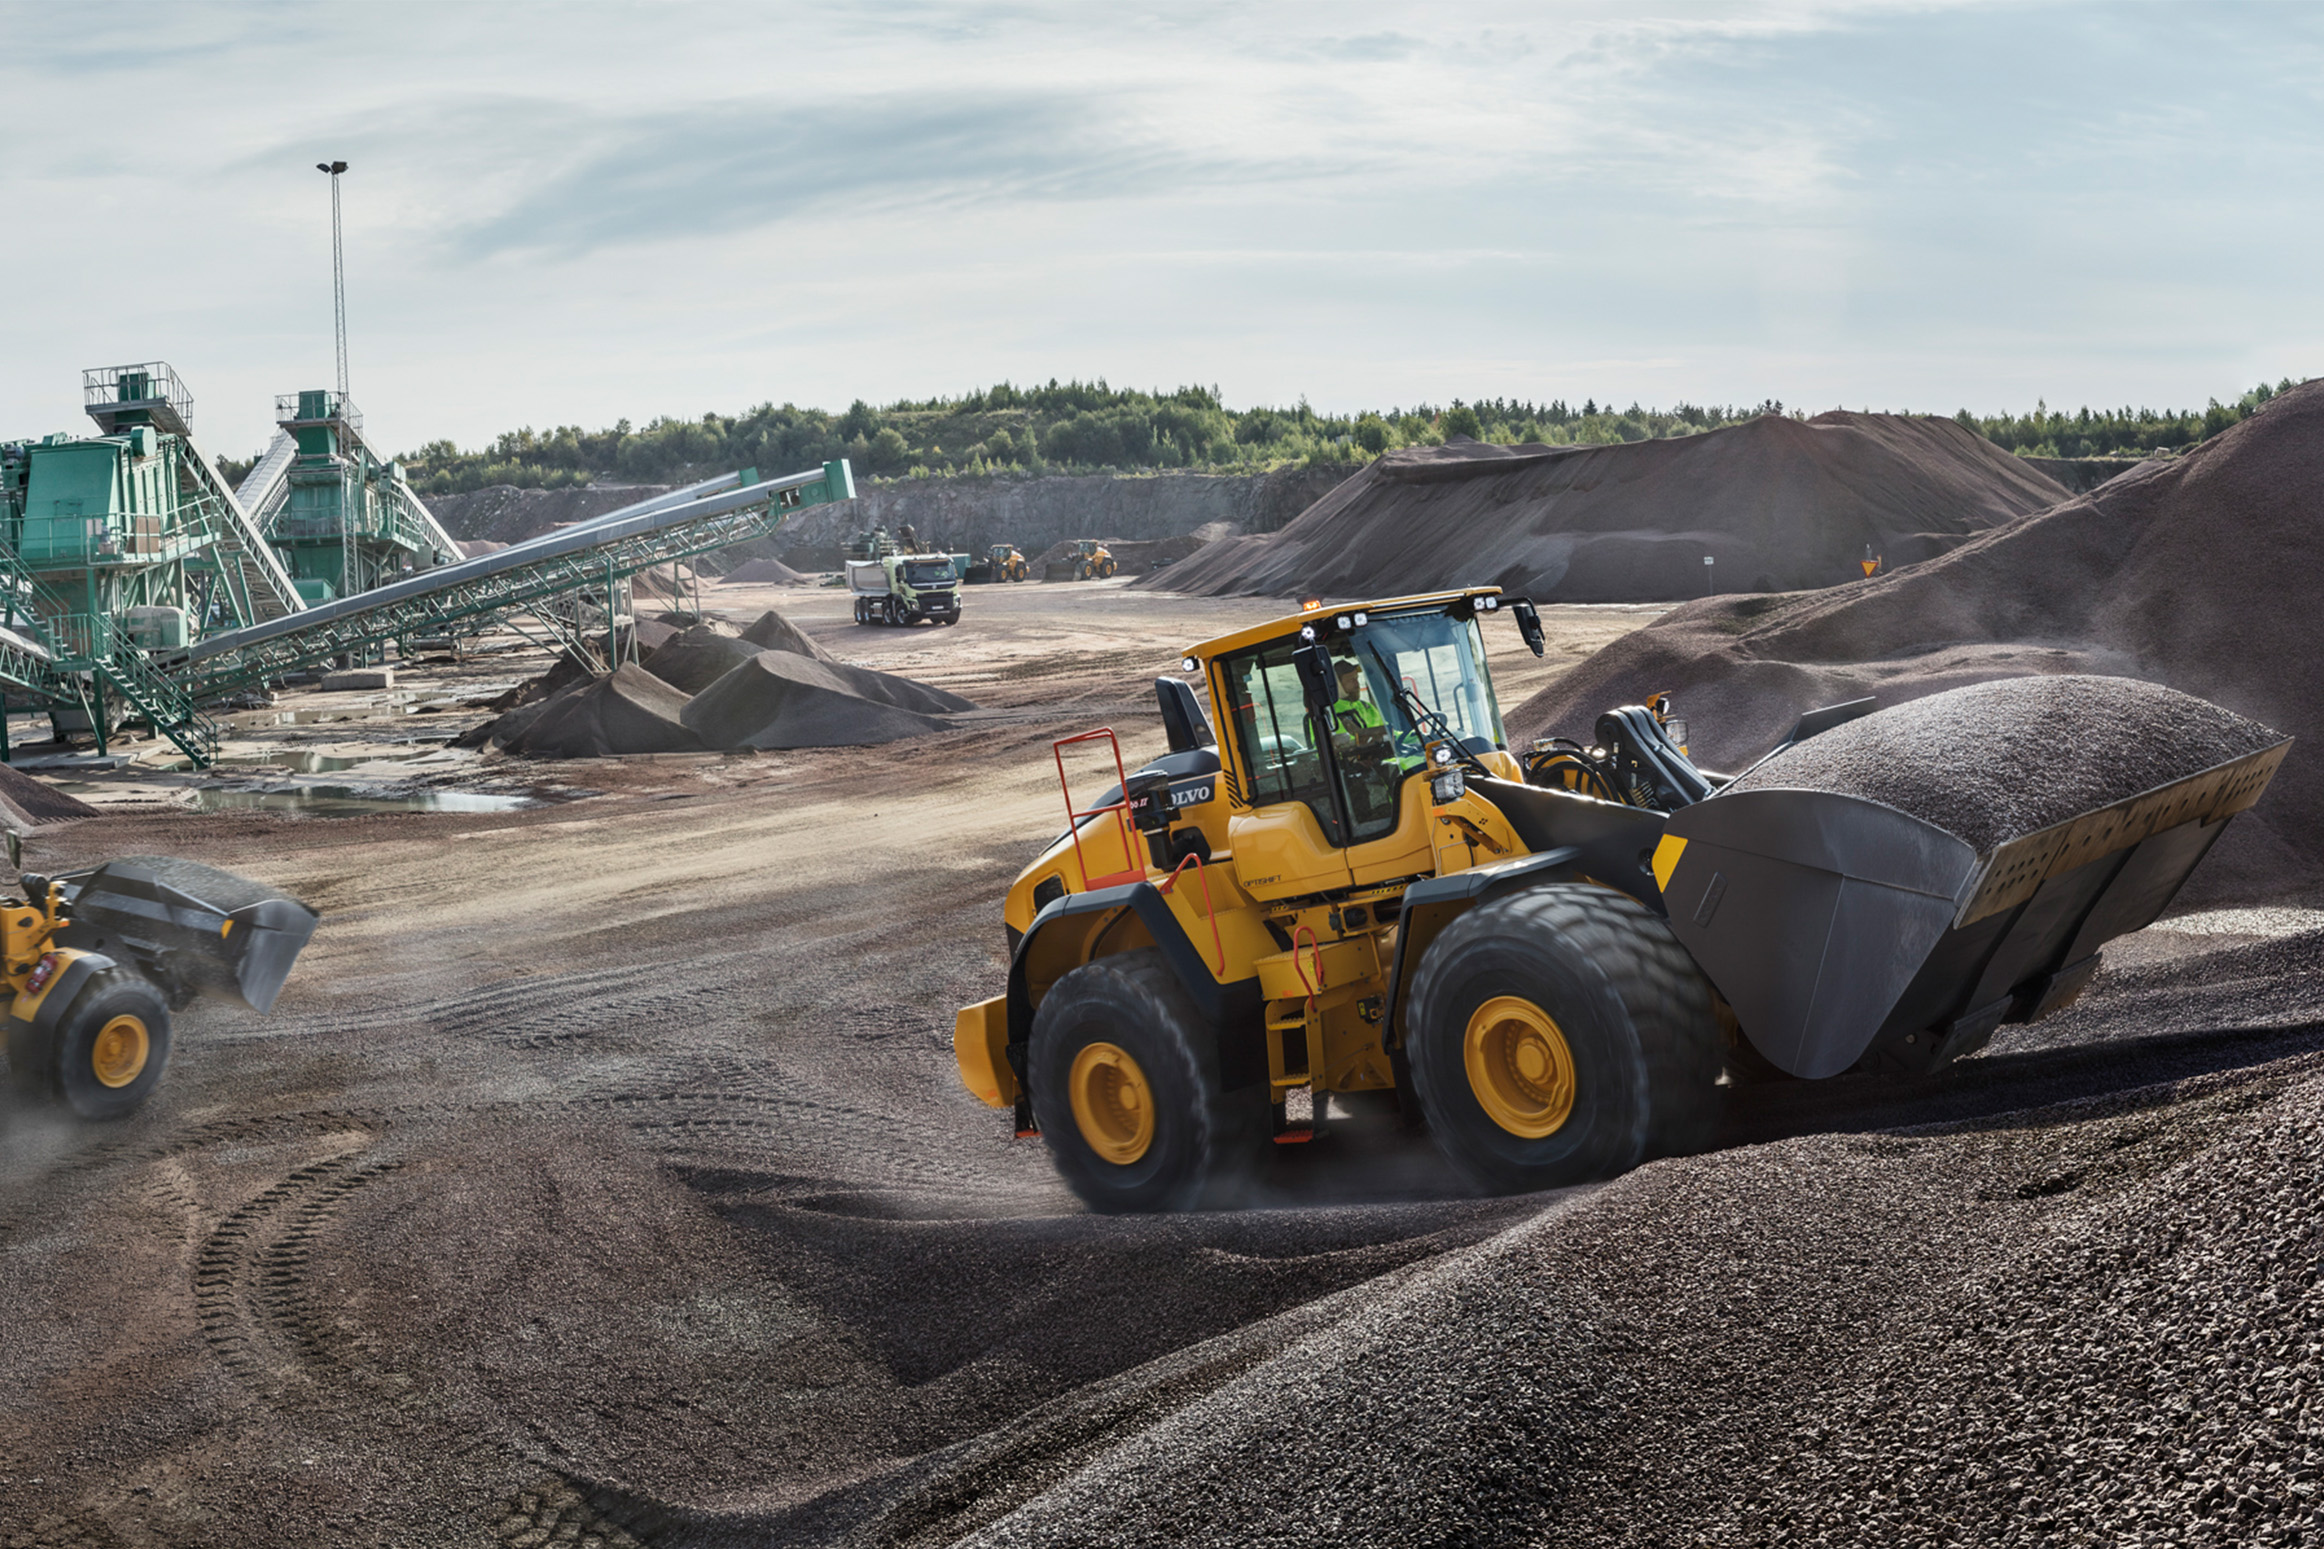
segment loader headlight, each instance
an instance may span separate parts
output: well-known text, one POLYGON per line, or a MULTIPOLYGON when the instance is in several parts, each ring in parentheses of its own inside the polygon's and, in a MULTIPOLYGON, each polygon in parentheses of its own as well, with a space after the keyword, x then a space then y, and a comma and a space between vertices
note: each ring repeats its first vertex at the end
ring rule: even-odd
POLYGON ((1347 615, 1340 615, 1335 618, 1334 623, 1336 628, 1344 633, 1353 627, 1353 619, 1347 615))
POLYGON ((1192 656, 1187 656, 1182 659, 1182 671, 1191 674, 1200 671, 1200 662, 1192 656))
POLYGON ((1353 615, 1353 623, 1358 627, 1362 627, 1368 623, 1368 613, 1359 611, 1353 615))
POLYGON ((1456 766, 1434 774, 1431 779, 1431 791, 1435 805, 1446 805, 1460 800, 1465 793, 1465 776, 1463 771, 1456 766))
POLYGON ((1435 763, 1441 766, 1449 766, 1455 761, 1455 753, 1449 744, 1440 744, 1435 748, 1433 756, 1435 763))
POLYGON ((1303 641, 1312 642, 1317 638, 1316 630, 1313 625, 1303 625, 1300 631, 1300 637, 1303 641))

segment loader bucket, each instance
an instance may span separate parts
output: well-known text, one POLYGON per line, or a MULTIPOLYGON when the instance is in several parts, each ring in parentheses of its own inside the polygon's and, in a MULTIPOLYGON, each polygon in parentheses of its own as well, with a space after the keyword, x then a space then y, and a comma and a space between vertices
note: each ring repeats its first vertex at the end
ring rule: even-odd
POLYGON ((64 876, 72 923, 59 939, 68 945, 97 950, 132 964, 168 991, 215 993, 262 1013, 270 1010, 296 959, 316 928, 319 915, 290 895, 235 874, 175 858, 131 857, 109 862, 91 871, 64 876))
POLYGON ((2036 1019, 2074 999, 2094 971, 2104 942, 2154 922, 2233 815, 2255 804, 2291 745, 2285 741, 1978 852, 1954 834, 1869 799, 1816 790, 1760 789, 1722 793, 1672 814, 1654 863, 1672 929, 1716 987, 1759 1052, 1789 1075, 1818 1079, 1856 1066, 1926 1072, 1978 1049, 2002 1023, 2036 1019))

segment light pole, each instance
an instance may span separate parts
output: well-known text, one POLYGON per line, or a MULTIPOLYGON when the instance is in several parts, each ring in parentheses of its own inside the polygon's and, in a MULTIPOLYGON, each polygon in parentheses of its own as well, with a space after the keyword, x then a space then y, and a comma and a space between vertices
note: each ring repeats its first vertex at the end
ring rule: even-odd
POLYGON ((340 188, 339 177, 349 168, 345 161, 330 161, 316 164, 317 169, 330 176, 334 281, 334 314, 338 395, 343 403, 349 391, 349 380, 344 299, 344 278, 340 188))
POLYGON ((1715 594, 1715 556, 1707 555, 1703 558, 1706 585, 1705 596, 1715 594))

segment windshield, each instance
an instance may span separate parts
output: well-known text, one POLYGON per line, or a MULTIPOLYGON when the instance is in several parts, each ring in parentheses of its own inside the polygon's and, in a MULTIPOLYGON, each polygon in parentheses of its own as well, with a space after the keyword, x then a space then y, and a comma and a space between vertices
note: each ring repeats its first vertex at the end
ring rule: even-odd
POLYGON ((908 560, 902 567, 906 583, 915 586, 922 586, 955 580, 953 567, 949 559, 908 560))
POLYGON ((1363 666, 1368 684, 1389 710, 1398 729, 1411 729, 1398 695, 1401 690, 1444 719, 1450 729, 1473 753, 1506 746, 1506 738, 1485 660, 1481 631, 1475 619, 1461 620, 1443 612, 1376 619, 1345 642, 1335 642, 1334 655, 1352 654, 1363 666))
POLYGON ((1328 644, 1333 693, 1319 724, 1306 705, 1293 658, 1299 639, 1283 639, 1224 660, 1234 725, 1252 783, 1250 802, 1255 807, 1299 800, 1309 806, 1334 843, 1355 843, 1384 836, 1396 826, 1401 783, 1424 766, 1425 727, 1415 725, 1406 697, 1438 715, 1473 752, 1506 745, 1476 623, 1440 612, 1379 619, 1328 644), (1334 753, 1338 796, 1353 831, 1342 838, 1336 795, 1318 746, 1328 736, 1334 753))

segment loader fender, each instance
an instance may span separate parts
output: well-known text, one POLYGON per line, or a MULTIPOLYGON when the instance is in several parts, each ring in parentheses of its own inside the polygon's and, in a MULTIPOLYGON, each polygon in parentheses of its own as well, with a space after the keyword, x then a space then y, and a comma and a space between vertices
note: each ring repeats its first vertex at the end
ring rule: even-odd
POLYGON ((54 952, 64 963, 37 993, 18 993, 13 999, 6 1018, 5 1045, 9 1052, 12 1076, 19 1090, 30 1091, 45 1083, 53 1060, 54 1030, 83 988, 94 975, 117 966, 112 958, 95 952, 58 948, 54 952), (38 1064, 39 1069, 17 1069, 20 1062, 38 1064))
POLYGON ((1168 967, 1206 1019, 1218 1030, 1221 1078, 1230 1090, 1267 1077, 1262 1027, 1263 1000, 1257 975, 1220 983, 1153 882, 1138 882, 1056 898, 1036 915, 1017 944, 1010 967, 1007 996, 1008 1060, 1021 1081, 1023 1052, 1030 1035, 1035 1008, 1027 968, 1050 932, 1112 928, 1090 918, 1128 911, 1142 925, 1168 967))
POLYGON ((27 1023, 37 1032, 44 1035, 52 1031, 87 981, 97 973, 117 966, 115 959, 97 952, 60 948, 54 954, 65 961, 55 974, 35 993, 18 993, 11 1004, 10 1017, 27 1023))
POLYGON ((1662 897, 1649 863, 1667 823, 1664 812, 1600 800, 1576 793, 1494 778, 1470 778, 1467 789, 1493 803, 1528 850, 1538 854, 1570 848, 1577 850, 1576 872, 1600 884, 1627 894, 1651 910, 1663 913, 1662 897))
POLYGON ((1401 1044, 1404 1035, 1403 1012, 1411 981, 1425 952, 1438 934, 1467 911, 1484 902, 1554 882, 1578 880, 1585 855, 1580 846, 1564 846, 1539 853, 1483 865, 1449 875, 1424 879, 1408 887, 1403 897, 1387 993, 1389 1041, 1401 1044))

